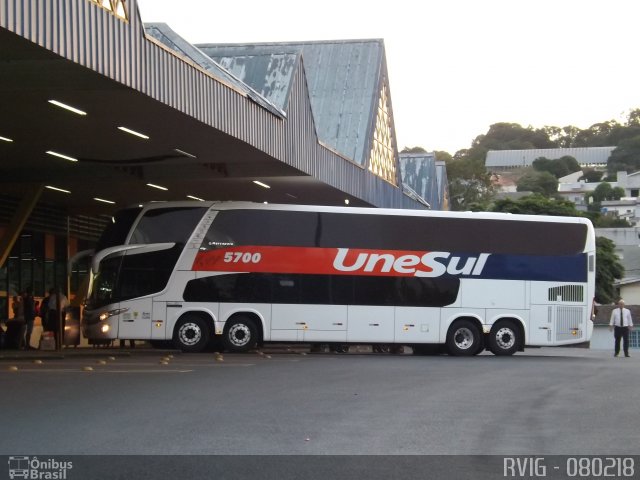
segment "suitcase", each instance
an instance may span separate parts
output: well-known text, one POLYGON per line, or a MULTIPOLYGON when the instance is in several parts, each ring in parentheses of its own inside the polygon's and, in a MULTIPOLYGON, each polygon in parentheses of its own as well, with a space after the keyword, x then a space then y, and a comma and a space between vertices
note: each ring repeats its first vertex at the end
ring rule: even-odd
POLYGON ((46 351, 52 351, 56 349, 55 338, 53 332, 43 332, 40 341, 39 349, 46 351))

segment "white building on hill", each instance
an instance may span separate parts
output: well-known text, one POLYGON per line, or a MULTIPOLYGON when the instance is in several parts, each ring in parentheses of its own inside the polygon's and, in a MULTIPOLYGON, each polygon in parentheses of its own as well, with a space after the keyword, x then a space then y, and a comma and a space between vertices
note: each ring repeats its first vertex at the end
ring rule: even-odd
POLYGON ((552 160, 561 158, 565 156, 570 156, 576 159, 581 167, 605 167, 611 153, 616 147, 614 146, 601 147, 564 148, 546 149, 512 150, 491 150, 487 152, 485 166, 488 171, 498 171, 507 170, 531 166, 534 160, 543 157, 552 160))

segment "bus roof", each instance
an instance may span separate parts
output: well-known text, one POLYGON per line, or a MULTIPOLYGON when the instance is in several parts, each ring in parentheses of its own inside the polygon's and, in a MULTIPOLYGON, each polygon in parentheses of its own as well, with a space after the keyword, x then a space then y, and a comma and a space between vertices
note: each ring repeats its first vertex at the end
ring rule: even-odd
POLYGON ((154 202, 129 206, 132 208, 141 208, 145 210, 168 208, 191 207, 203 207, 215 210, 234 210, 238 209, 269 210, 302 211, 340 213, 407 216, 482 219, 513 221, 549 222, 586 224, 592 227, 591 221, 585 217, 554 216, 517 214, 494 212, 473 212, 443 211, 415 209, 399 209, 331 206, 288 204, 269 204, 239 201, 227 201, 223 202, 215 201, 168 201, 166 202, 154 202))

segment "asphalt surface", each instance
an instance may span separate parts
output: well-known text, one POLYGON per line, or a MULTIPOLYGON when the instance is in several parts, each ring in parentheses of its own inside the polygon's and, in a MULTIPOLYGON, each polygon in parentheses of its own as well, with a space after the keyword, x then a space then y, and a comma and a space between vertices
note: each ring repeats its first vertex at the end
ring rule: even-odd
POLYGON ((640 418, 636 399, 640 373, 640 354, 630 358, 613 358, 609 352, 578 349, 534 349, 506 358, 485 354, 473 358, 359 354, 302 354, 296 351, 276 353, 224 354, 221 358, 212 353, 188 355, 153 351, 92 351, 90 355, 69 353, 63 358, 48 357, 37 362, 38 354, 0 361, 2 429, 0 454, 117 455, 215 454, 220 455, 447 455, 640 454, 640 418))

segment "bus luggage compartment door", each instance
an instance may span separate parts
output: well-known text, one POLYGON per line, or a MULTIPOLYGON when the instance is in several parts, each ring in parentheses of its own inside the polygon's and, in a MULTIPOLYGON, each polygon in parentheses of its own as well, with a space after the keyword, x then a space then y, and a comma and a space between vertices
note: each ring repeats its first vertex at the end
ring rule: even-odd
POLYGON ((395 342, 404 344, 413 343, 438 343, 440 335, 440 325, 441 309, 428 307, 395 307, 395 342))
POLYGON ((529 326, 528 339, 526 343, 533 346, 541 346, 551 344, 553 340, 555 319, 555 306, 551 305, 531 305, 530 316, 528 324, 529 326))
POLYGON ((343 305, 302 305, 278 304, 273 306, 271 327, 272 341, 336 342, 347 342, 347 307, 343 305))
POLYGON ((348 319, 349 325, 347 338, 349 342, 393 343, 394 339, 394 313, 395 307, 391 306, 348 306, 348 319))
POLYGON ((346 305, 311 305, 304 318, 305 325, 304 332, 303 341, 308 342, 317 342, 321 341, 336 342, 347 342, 347 330, 348 322, 346 305))

